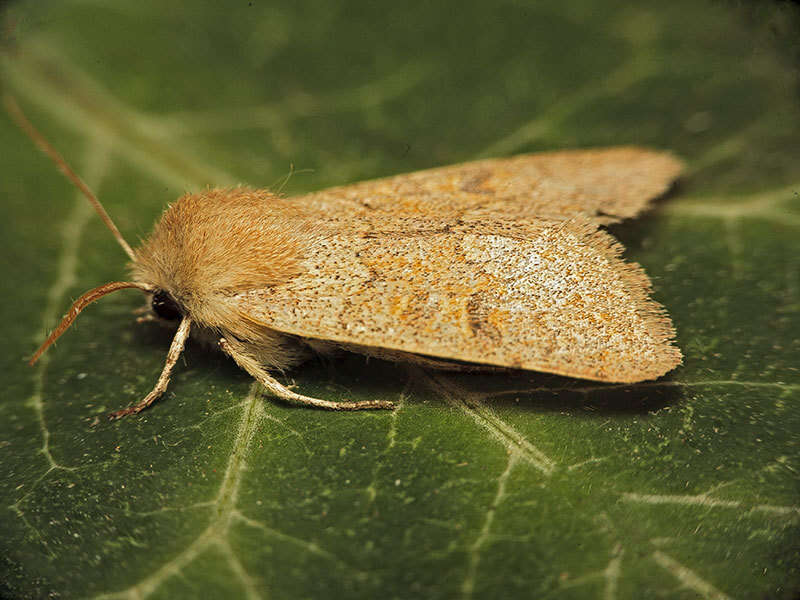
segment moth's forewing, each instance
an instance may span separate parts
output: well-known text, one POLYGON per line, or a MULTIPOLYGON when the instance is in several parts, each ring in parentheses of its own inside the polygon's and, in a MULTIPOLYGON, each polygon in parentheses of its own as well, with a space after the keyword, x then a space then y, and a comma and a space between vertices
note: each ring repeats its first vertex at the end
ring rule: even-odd
POLYGON ((640 267, 619 258, 620 245, 590 222, 560 221, 529 221, 521 225, 500 221, 471 224, 416 222, 416 230, 404 219, 404 230, 392 229, 394 219, 387 218, 371 233, 341 231, 314 247, 303 263, 303 272, 285 284, 240 295, 241 309, 271 328, 299 336, 361 346, 384 348, 448 359, 533 370, 604 381, 630 382, 656 378, 680 364, 681 352, 672 344, 673 328, 662 307, 649 298, 650 282, 640 267))

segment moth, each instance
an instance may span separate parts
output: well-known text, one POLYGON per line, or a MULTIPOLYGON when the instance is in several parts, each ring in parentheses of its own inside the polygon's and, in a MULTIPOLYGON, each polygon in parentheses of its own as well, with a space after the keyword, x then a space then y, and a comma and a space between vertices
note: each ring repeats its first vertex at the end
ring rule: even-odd
POLYGON ((622 245, 599 227, 638 215, 667 190, 683 168, 680 161, 668 153, 633 147, 559 151, 472 162, 338 187, 294 198, 244 186, 186 194, 166 209, 150 235, 135 251, 128 245, 95 196, 28 120, 13 100, 6 98, 7 109, 33 140, 86 195, 130 259, 131 281, 107 283, 83 294, 30 360, 31 365, 70 325, 85 306, 114 291, 133 287, 146 294, 154 318, 177 325, 163 370, 151 392, 137 404, 110 414, 113 419, 142 411, 162 395, 189 335, 212 341, 271 393, 282 399, 324 409, 345 410, 392 408, 389 401, 334 402, 302 395, 281 384, 272 374, 296 365, 313 355, 341 349, 394 361, 410 361, 436 368, 459 369, 484 366, 538 371, 604 382, 635 382, 657 378, 681 364, 672 323, 662 306, 650 298, 651 283, 641 266, 621 259, 622 245))

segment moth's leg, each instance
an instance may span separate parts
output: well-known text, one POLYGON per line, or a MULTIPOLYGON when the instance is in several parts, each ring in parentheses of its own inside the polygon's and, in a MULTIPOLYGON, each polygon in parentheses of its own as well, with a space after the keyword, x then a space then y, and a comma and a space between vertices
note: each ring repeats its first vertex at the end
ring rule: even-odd
POLYGON ((191 327, 191 321, 188 317, 184 317, 180 324, 171 344, 162 372, 153 390, 142 400, 138 403, 134 405, 124 409, 110 413, 108 417, 113 420, 132 414, 138 413, 149 406, 154 402, 166 391, 172 370, 178 359, 183 349, 191 327))
POLYGON ((329 410, 353 410, 376 409, 394 409, 394 402, 377 400, 371 401, 343 402, 335 402, 314 398, 293 392, 270 375, 255 358, 224 338, 220 338, 219 343, 220 348, 227 354, 232 357, 235 362, 258 381, 272 394, 281 399, 329 410))

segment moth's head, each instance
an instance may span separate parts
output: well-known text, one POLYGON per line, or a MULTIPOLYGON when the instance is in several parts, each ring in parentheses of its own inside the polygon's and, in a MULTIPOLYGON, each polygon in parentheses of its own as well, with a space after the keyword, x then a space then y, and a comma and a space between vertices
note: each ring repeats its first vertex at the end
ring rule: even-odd
POLYGON ((264 190, 237 187, 224 189, 210 189, 182 195, 165 210, 149 235, 135 251, 131 267, 132 280, 148 285, 153 289, 151 304, 153 314, 161 320, 171 321, 186 315, 200 326, 233 332, 246 338, 252 333, 251 319, 244 318, 237 298, 253 290, 260 290, 284 283, 300 272, 300 265, 310 240, 314 239, 318 225, 290 201, 264 190))

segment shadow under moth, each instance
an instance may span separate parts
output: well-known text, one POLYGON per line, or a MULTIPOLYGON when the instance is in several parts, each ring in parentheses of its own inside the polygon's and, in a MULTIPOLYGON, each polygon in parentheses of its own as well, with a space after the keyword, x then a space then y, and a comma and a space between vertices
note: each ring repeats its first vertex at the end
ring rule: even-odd
POLYGON ((681 351, 673 344, 674 328, 664 309, 649 297, 652 285, 640 266, 621 259, 622 245, 598 227, 637 215, 667 190, 682 168, 681 162, 667 153, 632 147, 560 151, 472 162, 359 183, 292 198, 252 188, 215 189, 184 195, 166 209, 149 237, 135 251, 127 243, 90 190, 7 96, 4 101, 11 116, 87 197, 130 258, 131 281, 107 283, 83 294, 30 360, 32 365, 88 304, 117 289, 136 288, 148 295, 153 318, 178 324, 163 370, 153 390, 141 402, 110 414, 111 419, 142 411, 165 393, 172 370, 190 334, 210 340, 278 398, 326 409, 345 410, 392 408, 390 401, 336 402, 305 396, 290 389, 271 376, 317 353, 341 349, 395 361, 410 361, 438 368, 465 369, 489 366, 538 371, 605 382, 635 382, 657 378, 681 364, 681 351))

